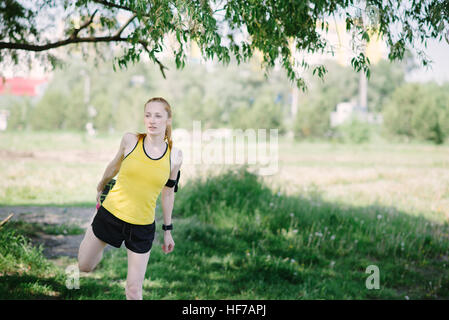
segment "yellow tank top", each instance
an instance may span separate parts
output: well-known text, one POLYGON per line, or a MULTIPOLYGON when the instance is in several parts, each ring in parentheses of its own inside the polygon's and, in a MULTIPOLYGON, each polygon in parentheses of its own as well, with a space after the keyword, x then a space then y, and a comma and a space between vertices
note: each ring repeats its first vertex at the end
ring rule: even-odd
POLYGON ((170 176, 170 155, 171 151, 167 143, 164 154, 160 157, 155 159, 150 157, 145 150, 144 145, 145 137, 139 139, 132 151, 122 160, 121 166, 115 184, 106 197, 102 204, 104 208, 123 221, 133 224, 143 225, 153 223, 155 219, 155 210, 157 198, 170 176))

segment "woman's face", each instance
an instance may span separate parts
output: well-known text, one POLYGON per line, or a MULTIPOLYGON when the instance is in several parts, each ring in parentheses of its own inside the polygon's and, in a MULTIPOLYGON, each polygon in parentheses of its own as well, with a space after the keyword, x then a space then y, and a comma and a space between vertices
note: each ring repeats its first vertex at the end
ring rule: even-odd
POLYGON ((147 104, 145 108, 144 117, 144 123, 148 134, 153 135, 160 135, 165 136, 166 125, 171 125, 171 119, 168 118, 168 114, 164 107, 162 103, 154 101, 147 104))

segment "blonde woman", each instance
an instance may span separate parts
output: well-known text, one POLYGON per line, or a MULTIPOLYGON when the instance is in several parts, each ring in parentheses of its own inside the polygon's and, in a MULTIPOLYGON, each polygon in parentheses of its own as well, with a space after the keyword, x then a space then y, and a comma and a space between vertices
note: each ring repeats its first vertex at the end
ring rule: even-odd
POLYGON ((101 260, 104 247, 108 244, 119 248, 124 240, 127 249, 128 263, 128 269, 125 292, 127 299, 142 299, 142 286, 156 230, 155 209, 157 199, 160 193, 164 221, 162 227, 164 231, 162 250, 167 254, 173 251, 175 245, 171 233, 173 227, 171 217, 174 204, 174 192, 177 191, 182 161, 182 151, 172 146, 171 134, 172 130, 172 111, 168 102, 160 97, 154 97, 144 104, 144 122, 147 133, 125 133, 121 141, 120 148, 114 159, 108 165, 102 178, 97 187, 97 212, 80 245, 78 256, 79 270, 85 272, 91 272, 101 260), (99 200, 105 185, 118 173, 116 182, 101 204, 99 200))

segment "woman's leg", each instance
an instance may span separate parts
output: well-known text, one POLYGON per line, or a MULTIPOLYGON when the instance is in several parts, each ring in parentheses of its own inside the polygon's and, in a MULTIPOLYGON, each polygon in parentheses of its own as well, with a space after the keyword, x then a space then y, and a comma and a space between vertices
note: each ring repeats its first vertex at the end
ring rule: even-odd
POLYGON ((92 230, 92 226, 90 224, 86 232, 85 236, 80 245, 78 256, 78 260, 79 270, 83 272, 89 272, 93 270, 97 265, 100 261, 102 257, 103 250, 107 244, 95 236, 92 230))
POLYGON ((144 279, 151 250, 151 248, 147 253, 139 254, 127 249, 128 257, 128 269, 125 292, 127 300, 142 300, 142 288, 144 279))

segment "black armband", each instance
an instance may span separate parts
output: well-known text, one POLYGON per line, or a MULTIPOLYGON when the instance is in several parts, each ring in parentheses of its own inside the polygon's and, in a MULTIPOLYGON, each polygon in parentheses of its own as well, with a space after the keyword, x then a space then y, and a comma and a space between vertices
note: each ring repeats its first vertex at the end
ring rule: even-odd
POLYGON ((177 178, 176 180, 170 179, 169 178, 165 186, 170 187, 170 188, 174 187, 174 192, 177 192, 178 188, 178 185, 180 177, 180 169, 178 172, 177 178))
POLYGON ((110 190, 112 189, 116 182, 116 179, 111 179, 105 186, 103 190, 101 195, 100 196, 100 203, 102 204, 110 190))

